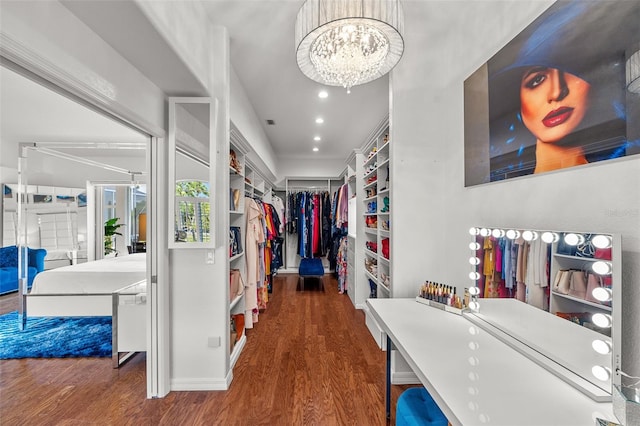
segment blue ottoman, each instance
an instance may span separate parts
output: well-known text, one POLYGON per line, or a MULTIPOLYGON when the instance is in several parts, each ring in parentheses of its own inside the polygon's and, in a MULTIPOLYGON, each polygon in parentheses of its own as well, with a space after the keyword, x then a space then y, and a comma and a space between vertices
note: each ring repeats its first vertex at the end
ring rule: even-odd
POLYGON ((396 405, 396 425, 401 426, 415 426, 419 425, 442 426, 448 426, 448 420, 425 388, 421 387, 409 388, 401 394, 396 405))
POLYGON ((299 267, 299 286, 302 291, 304 291, 306 278, 317 278, 319 281, 320 290, 324 291, 323 279, 324 273, 324 269, 321 258, 302 258, 299 267))

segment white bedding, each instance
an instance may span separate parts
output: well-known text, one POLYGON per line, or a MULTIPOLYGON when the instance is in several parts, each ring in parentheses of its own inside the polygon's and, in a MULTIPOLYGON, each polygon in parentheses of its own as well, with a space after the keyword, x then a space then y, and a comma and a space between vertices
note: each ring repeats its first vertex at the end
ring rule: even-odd
POLYGON ((67 266, 45 271, 36 275, 30 294, 107 294, 145 279, 146 273, 146 253, 137 253, 74 265, 67 266))

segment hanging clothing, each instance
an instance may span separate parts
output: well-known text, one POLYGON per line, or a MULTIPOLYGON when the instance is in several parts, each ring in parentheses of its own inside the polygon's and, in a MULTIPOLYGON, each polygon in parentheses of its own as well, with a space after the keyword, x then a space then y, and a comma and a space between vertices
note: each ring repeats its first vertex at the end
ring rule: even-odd
POLYGON ((257 321, 258 309, 258 284, 260 282, 260 252, 259 245, 265 242, 264 229, 261 222, 262 218, 261 210, 256 202, 253 198, 245 197, 245 204, 246 233, 245 242, 245 255, 247 275, 245 297, 245 328, 253 328, 253 323, 257 321))

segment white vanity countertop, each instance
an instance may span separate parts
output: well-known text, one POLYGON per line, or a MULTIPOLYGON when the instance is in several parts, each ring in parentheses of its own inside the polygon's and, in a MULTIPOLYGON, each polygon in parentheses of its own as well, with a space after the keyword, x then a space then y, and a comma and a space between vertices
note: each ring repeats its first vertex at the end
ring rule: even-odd
POLYGON ((556 376, 461 316, 418 303, 413 299, 368 299, 367 303, 372 314, 439 405, 452 424, 469 426, 476 425, 503 425, 507 426, 526 425, 536 426, 551 425, 594 425, 596 416, 615 422, 611 403, 597 403, 556 376))

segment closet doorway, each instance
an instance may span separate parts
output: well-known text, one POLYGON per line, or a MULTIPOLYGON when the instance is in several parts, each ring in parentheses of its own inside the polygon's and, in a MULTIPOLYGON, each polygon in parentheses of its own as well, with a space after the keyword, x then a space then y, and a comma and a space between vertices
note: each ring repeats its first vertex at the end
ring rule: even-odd
MULTIPOLYGON (((115 116, 113 112, 96 106, 72 94, 78 87, 61 87, 2 57, 0 69, 0 96, 1 100, 0 119, 0 182, 17 185, 25 195, 16 194, 20 199, 31 200, 40 187, 65 188, 87 188, 86 197, 90 186, 95 190, 90 181, 103 182, 123 181, 121 170, 128 171, 127 186, 144 184, 149 193, 145 200, 150 204, 145 210, 145 229, 152 229, 158 209, 153 194, 158 192, 153 175, 144 182, 147 170, 155 170, 160 140, 154 135, 115 116)), ((146 369, 148 397, 163 396, 164 392, 159 390, 162 375, 158 366, 158 334, 162 332, 157 323, 157 292, 155 287, 148 291, 148 312, 145 317, 147 333, 147 346, 146 369)), ((85 245, 87 259, 93 247, 93 258, 101 258, 104 254, 101 247, 99 257, 95 256, 96 240, 100 239, 100 247, 104 245, 103 223, 97 224, 95 214, 86 214, 86 234, 79 237, 76 230, 74 245, 85 245), (96 238, 95 228, 101 230, 96 238)), ((158 281, 157 243, 150 236, 145 239, 147 282, 158 281)), ((26 241, 26 233, 19 219, 19 229, 25 236, 16 235, 16 242, 26 241)), ((5 221, 5 202, 0 198, 0 208, 3 213, 3 226, 5 221)), ((139 236, 140 224, 128 226, 139 236)))

